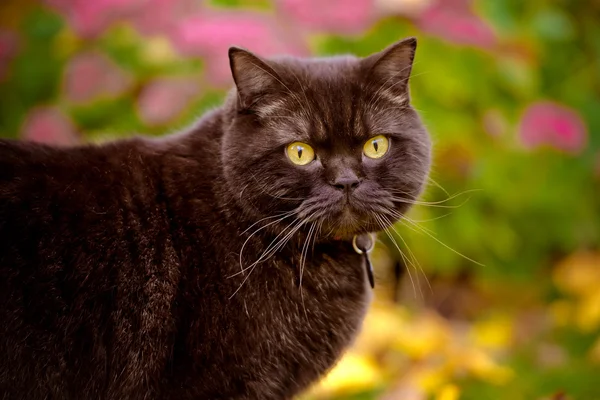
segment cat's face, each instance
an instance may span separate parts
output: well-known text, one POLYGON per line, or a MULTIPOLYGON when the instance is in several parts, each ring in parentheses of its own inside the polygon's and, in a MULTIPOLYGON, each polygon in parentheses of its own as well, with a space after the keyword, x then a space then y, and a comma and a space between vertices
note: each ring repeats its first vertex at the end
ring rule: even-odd
POLYGON ((409 103, 408 84, 416 43, 415 39, 407 39, 365 59, 350 57, 309 60, 287 59, 263 60, 243 50, 230 49, 230 58, 237 89, 233 102, 231 123, 226 129, 222 150, 227 182, 244 208, 256 218, 274 217, 266 220, 275 226, 319 229, 320 234, 345 237, 364 232, 377 231, 399 219, 422 190, 430 165, 430 143, 428 135, 418 116, 409 103))

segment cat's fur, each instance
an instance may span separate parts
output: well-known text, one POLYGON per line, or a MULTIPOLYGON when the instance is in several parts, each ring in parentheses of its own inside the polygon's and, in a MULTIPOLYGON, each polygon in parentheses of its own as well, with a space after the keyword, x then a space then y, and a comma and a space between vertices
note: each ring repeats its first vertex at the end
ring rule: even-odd
POLYGON ((365 59, 350 57, 307 59, 279 58, 266 61, 238 48, 229 51, 236 86, 222 107, 207 114, 190 130, 161 139, 136 138, 110 143, 63 149, 22 142, 0 140, 0 399, 291 399, 333 366, 358 332, 370 298, 363 260, 350 245, 353 234, 381 229, 373 215, 385 215, 391 221, 419 194, 429 169, 430 141, 415 111, 409 105, 408 84, 416 43, 411 37, 365 59), (311 143, 319 157, 308 166, 294 166, 285 156, 285 146, 294 141, 311 143), (377 134, 388 134, 392 143, 387 155, 377 161, 361 155, 364 141, 377 134), (279 243, 291 227, 299 229, 270 257, 248 269, 271 244, 279 243), (361 183, 348 197, 338 182, 350 179, 361 183), (267 218, 295 210, 294 215, 267 218))

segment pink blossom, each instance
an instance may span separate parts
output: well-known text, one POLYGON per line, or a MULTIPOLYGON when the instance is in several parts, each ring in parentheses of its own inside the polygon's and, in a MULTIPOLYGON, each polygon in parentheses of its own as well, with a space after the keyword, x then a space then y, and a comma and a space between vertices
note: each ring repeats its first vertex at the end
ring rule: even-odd
POLYGON ((5 31, 0 31, 0 82, 8 71, 10 61, 17 51, 17 36, 11 32, 5 31))
POLYGON ((184 110, 198 93, 199 89, 198 83, 191 79, 175 78, 167 78, 154 81, 144 88, 138 100, 138 109, 140 117, 144 123, 150 126, 155 126, 164 124, 170 121, 184 110))
POLYGON ((185 55, 202 57, 206 63, 207 70, 212 82, 218 85, 231 83, 231 78, 227 51, 230 46, 238 46, 245 47, 258 54, 264 56, 283 53, 300 55, 306 53, 304 43, 295 38, 271 20, 260 14, 241 12, 223 12, 221 13, 206 13, 189 17, 183 20, 173 35, 172 39, 176 47, 185 55))
POLYGON ((422 31, 442 38, 451 42, 488 49, 493 48, 497 42, 497 37, 491 26, 472 11, 472 0, 377 0, 377 9, 386 14, 397 14, 406 16, 414 20, 416 24, 422 31))
POLYGON ((65 71, 65 76, 64 83, 67 97, 72 101, 77 102, 87 102, 97 98, 106 96, 111 97, 117 96, 127 90, 131 83, 131 77, 109 59, 100 53, 92 52, 82 53, 71 60, 65 71))
POLYGON ((101 34, 111 23, 120 18, 135 11, 148 0, 47 0, 45 2, 66 16, 72 26, 78 34, 84 37, 95 37, 101 34))
POLYGON ((278 3, 282 12, 297 24, 308 28, 325 32, 336 33, 351 34, 360 33, 369 27, 374 20, 374 0, 279 0, 278 3))
POLYGON ((434 0, 375 0, 375 5, 378 11, 384 14, 403 15, 411 18, 415 18, 422 14, 425 10, 431 6, 434 0))
POLYGON ((196 11, 199 7, 197 1, 191 0, 144 0, 144 4, 137 9, 130 17, 133 24, 142 35, 168 34, 177 27, 180 20, 187 15, 196 11))
POLYGON ((529 148, 534 148, 546 145, 571 153, 578 153, 585 147, 587 140, 587 132, 585 123, 579 115, 573 110, 562 105, 548 101, 542 101, 530 105, 525 111, 520 124, 519 130, 522 143, 529 148))
POLYGON ((422 13, 418 19, 417 24, 422 31, 438 36, 444 39, 455 43, 474 46, 486 49, 493 48, 497 42, 497 37, 491 26, 468 8, 468 2, 461 0, 455 0, 453 5, 448 2, 440 2, 435 4, 422 13))
POLYGON ((82 37, 93 38, 99 36, 113 23, 120 20, 126 20, 130 22, 143 34, 148 35, 169 33, 182 17, 199 8, 199 2, 195 0, 45 0, 49 5, 64 15, 77 33, 82 37))
POLYGON ((61 111, 56 108, 48 107, 41 107, 31 111, 27 117, 23 125, 21 135, 23 139, 40 143, 62 146, 68 146, 77 144, 79 139, 72 123, 61 111))

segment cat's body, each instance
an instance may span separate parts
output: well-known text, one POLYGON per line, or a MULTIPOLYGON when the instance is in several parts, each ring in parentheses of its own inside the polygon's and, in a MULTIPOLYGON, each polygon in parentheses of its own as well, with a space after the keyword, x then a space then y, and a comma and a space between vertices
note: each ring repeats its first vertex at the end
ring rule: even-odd
MULTIPOLYGON (((354 222, 365 218, 352 210, 351 225, 336 225, 336 217, 320 217, 317 200, 352 194, 339 190, 339 180, 324 189, 317 176, 341 162, 323 150, 308 168, 285 164, 263 141, 277 140, 271 131, 275 128, 265 114, 285 105, 286 97, 279 94, 275 104, 268 94, 245 93, 257 79, 246 63, 244 72, 232 64, 239 91, 223 107, 208 114, 191 130, 161 140, 139 138, 101 145, 64 149, 0 140, 0 399, 288 399, 300 392, 332 366, 357 333, 371 297, 362 257, 352 249, 352 234, 376 230, 372 222, 354 222), (298 209, 301 223, 293 226, 290 212, 298 209), (244 105, 246 97, 269 103, 244 105), (311 197, 308 211, 300 208, 311 197), (313 194, 323 190, 338 190, 320 195, 313 194), (265 250, 268 256, 256 264, 265 250)), ((403 152, 422 160, 406 170, 407 178, 396 185, 412 200, 420 191, 429 165, 429 141, 422 136, 403 152)), ((340 101, 338 115, 318 117, 318 127, 310 129, 313 139, 320 129, 359 125, 356 109, 361 101, 352 98, 348 107, 340 101)), ((360 73, 355 61, 304 67, 318 71, 313 78, 332 79, 337 68, 349 73, 360 73)), ((318 102, 333 99, 322 108, 337 108, 335 93, 311 94, 309 81, 301 88, 290 89, 318 102)), ((381 119, 374 124, 420 129, 417 116, 381 119)), ((360 182, 383 168, 366 159, 360 182)), ((352 85, 340 90, 339 96, 352 97, 352 85)), ((298 125, 301 118, 289 113, 287 123, 298 125)), ((289 135, 291 128, 282 122, 276 128, 289 135)), ((283 84, 285 70, 278 70, 276 80, 283 84)), ((403 213, 407 204, 396 203, 395 210, 403 213)), ((268 76, 260 76, 260 86, 264 89, 268 76)), ((275 72, 260 64, 271 78, 275 72)), ((332 202, 323 207, 333 214, 332 202)), ((252 58, 250 68, 262 61, 252 58)), ((349 175, 343 170, 343 187, 349 175)), ((363 196, 378 197, 374 191, 363 196)))
MULTIPOLYGON (((191 145, 180 154, 172 143, 133 141, 69 151, 0 142, 0 162, 2 197, 0 233, 2 253, 0 328, 0 381, 9 398, 99 398, 102 392, 115 399, 154 398, 186 399, 287 398, 314 379, 332 363, 357 330, 367 304, 368 294, 359 257, 348 243, 320 244, 308 260, 302 284, 304 305, 299 297, 297 269, 299 248, 280 252, 256 268, 239 292, 232 296, 247 275, 231 276, 239 272, 239 250, 251 232, 242 235, 240 216, 235 209, 224 210, 229 197, 214 195, 223 190, 215 160, 194 158, 191 145), (189 178, 200 174, 205 185, 189 178), (76 168, 84 162, 87 169, 76 168)), ((192 135, 204 148, 220 142, 208 132, 196 131, 192 135)), ((265 248, 273 237, 255 235, 253 246, 265 248)), ((247 255, 245 266, 255 260, 247 255)))

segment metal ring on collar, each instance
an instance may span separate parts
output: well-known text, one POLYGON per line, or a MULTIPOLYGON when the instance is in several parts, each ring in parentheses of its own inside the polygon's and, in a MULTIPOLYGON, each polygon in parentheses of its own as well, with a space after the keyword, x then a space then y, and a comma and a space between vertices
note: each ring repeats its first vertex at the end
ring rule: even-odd
POLYGON ((357 243, 357 239, 358 235, 353 236, 352 244, 355 251, 359 254, 370 253, 373 249, 375 245, 376 239, 376 234, 374 233, 369 233, 371 240, 371 245, 369 248, 364 251, 358 247, 357 243))

